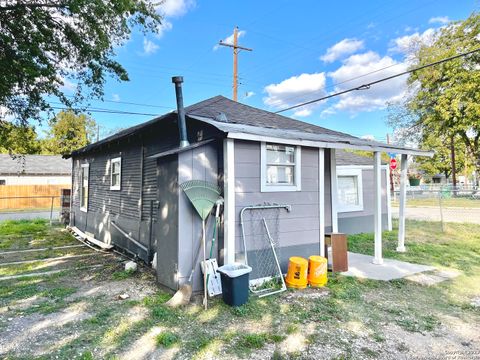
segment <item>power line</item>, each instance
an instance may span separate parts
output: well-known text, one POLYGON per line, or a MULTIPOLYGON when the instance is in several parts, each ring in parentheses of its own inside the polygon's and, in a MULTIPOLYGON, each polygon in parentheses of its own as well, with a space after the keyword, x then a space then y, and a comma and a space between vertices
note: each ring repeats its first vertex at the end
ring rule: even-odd
POLYGON ((86 109, 73 108, 61 107, 53 106, 50 108, 57 110, 63 110, 84 111, 90 112, 105 113, 115 114, 128 115, 133 115, 154 116, 159 116, 159 114, 145 113, 136 112, 122 111, 110 109, 96 108, 84 108, 86 109))
MULTIPOLYGON (((96 99, 91 99, 91 101, 101 102, 105 102, 123 104, 145 107, 160 108, 168 109, 170 110, 174 108, 175 107, 170 106, 160 105, 149 104, 132 102, 111 100, 107 100, 103 99, 104 100, 96 99)), ((64 95, 71 98, 75 98, 75 96, 71 95, 64 95)))
POLYGON ((279 113, 283 112, 307 105, 331 98, 351 92, 358 90, 367 90, 373 85, 401 76, 421 70, 430 67, 453 60, 462 57, 472 54, 476 52, 480 51, 480 48, 478 48, 473 50, 450 57, 431 63, 412 69, 390 76, 368 83, 359 86, 335 93, 326 96, 302 103, 295 105, 277 111, 274 113, 279 113))
POLYGON ((337 83, 332 84, 322 89, 304 93, 300 95, 297 95, 283 99, 284 102, 289 102, 292 100, 297 99, 306 95, 314 94, 319 92, 320 91, 324 91, 333 88, 337 87, 339 85, 354 81, 367 76, 370 75, 383 71, 396 66, 403 65, 405 64, 401 62, 397 63, 393 64, 365 73, 361 75, 356 76, 337 83))
MULTIPOLYGON (((282 56, 275 54, 274 57, 265 64, 255 65, 244 70, 250 75, 253 70, 254 73, 261 70, 263 73, 259 76, 254 77, 256 78, 266 78, 266 74, 271 74, 273 69, 279 66, 285 66, 282 64, 294 58, 296 59, 305 55, 305 50, 301 49, 300 50, 288 52, 282 56), (264 68, 269 68, 265 70, 264 68)), ((380 22, 375 21, 376 24, 385 24, 428 5, 436 1, 430 1, 428 2, 424 2, 420 5, 403 12, 397 14, 389 18, 385 18, 386 12, 380 12, 373 17, 365 18, 366 23, 378 19, 376 18, 381 18, 380 22)), ((349 29, 357 29, 365 20, 357 21, 358 17, 357 15, 352 21, 344 21, 350 25, 350 26, 339 27, 342 30, 332 31, 325 35, 325 34, 315 37, 309 40, 309 43, 313 43, 318 40, 322 39, 323 41, 333 38, 334 35, 340 35, 349 29)), ((307 47, 297 44, 295 44, 299 47, 307 47)), ((371 12, 368 8, 366 13, 371 12)), ((298 62, 301 60, 296 60, 293 62, 298 62)))

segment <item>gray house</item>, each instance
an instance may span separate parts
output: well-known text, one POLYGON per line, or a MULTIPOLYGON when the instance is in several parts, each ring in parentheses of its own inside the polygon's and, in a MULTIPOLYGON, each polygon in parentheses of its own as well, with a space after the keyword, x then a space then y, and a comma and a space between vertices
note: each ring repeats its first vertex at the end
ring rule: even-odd
MULTIPOLYGON (((372 202, 373 213, 364 217, 372 225, 376 235, 375 263, 382 263, 381 245, 382 215, 382 193, 386 191, 381 179, 380 152, 396 152, 402 154, 431 155, 427 152, 368 141, 255 108, 217 96, 184 108, 181 94, 180 79, 176 78, 178 110, 125 130, 72 153, 73 165, 73 196, 70 226, 89 238, 106 246, 114 245, 149 262, 157 254, 157 278, 159 283, 171 289, 177 289, 189 276, 201 232, 200 220, 177 184, 193 179, 213 181, 223 190, 224 206, 218 244, 215 254, 220 263, 230 263, 243 260, 245 252, 255 251, 254 246, 246 250, 243 246, 240 213, 246 207, 262 204, 287 204, 290 211, 278 210, 276 236, 280 246, 282 267, 286 268, 288 257, 292 255, 306 256, 323 252, 324 233, 339 231, 339 224, 346 221, 339 213, 337 190, 336 149, 355 149, 375 152, 372 172, 374 181, 363 181, 371 188, 364 191, 363 203, 372 202)), ((356 226, 354 222, 346 222, 348 227, 356 226)))
MULTIPOLYGON (((338 205, 338 228, 340 232, 350 234, 374 231, 374 177, 373 160, 369 157, 357 154, 351 151, 341 150, 336 150, 336 158, 338 205)), ((382 195, 381 199, 382 207, 382 230, 392 230, 392 223, 390 197, 390 182, 389 167, 386 162, 382 162, 381 169, 381 181, 382 195)))

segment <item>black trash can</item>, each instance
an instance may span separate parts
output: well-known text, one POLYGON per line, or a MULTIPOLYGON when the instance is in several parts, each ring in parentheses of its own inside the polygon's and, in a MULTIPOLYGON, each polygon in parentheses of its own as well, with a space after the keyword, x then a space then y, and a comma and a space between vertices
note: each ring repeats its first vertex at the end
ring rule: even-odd
POLYGON ((221 274, 222 292, 223 299, 225 303, 231 306, 240 306, 244 304, 248 301, 249 291, 249 274, 252 270, 251 266, 239 263, 234 263, 232 264, 228 264, 218 268, 218 272, 221 274))

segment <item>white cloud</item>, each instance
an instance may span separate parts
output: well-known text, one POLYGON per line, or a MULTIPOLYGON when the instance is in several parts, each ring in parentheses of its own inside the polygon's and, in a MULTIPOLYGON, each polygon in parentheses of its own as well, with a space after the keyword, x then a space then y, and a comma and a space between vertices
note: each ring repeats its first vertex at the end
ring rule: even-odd
MULTIPOLYGON (((388 56, 381 57, 377 52, 370 51, 365 53, 351 56, 343 62, 342 66, 328 75, 336 85, 334 91, 337 92, 352 88, 359 87, 364 84, 405 71, 408 68, 406 63, 399 62, 388 56), (352 80, 360 75, 369 73, 374 72, 374 73, 352 80), (380 69, 384 70, 375 72, 380 69)), ((337 111, 346 111, 351 113, 355 113, 365 111, 372 111, 385 108, 388 102, 398 101, 403 97, 406 90, 406 85, 407 76, 392 79, 388 81, 376 84, 369 89, 353 91, 339 96, 339 100, 321 115, 330 115, 337 111)))
POLYGON ((11 111, 6 107, 4 106, 0 106, 0 120, 9 122, 13 122, 15 118, 15 117, 11 111))
POLYGON ((164 0, 157 6, 157 10, 163 17, 179 17, 184 15, 190 10, 195 7, 196 3, 194 0, 164 0))
POLYGON ((326 53, 319 58, 326 63, 330 63, 335 61, 346 55, 354 53, 364 47, 364 41, 351 38, 353 39, 346 38, 327 49, 326 53))
POLYGON ((375 136, 372 134, 367 134, 362 136, 359 138, 371 141, 374 141, 375 140, 375 136))
MULTIPOLYGON (((325 90, 326 77, 324 72, 310 74, 306 73, 288 78, 277 84, 271 84, 265 87, 264 91, 268 94, 263 100, 265 104, 273 108, 278 109, 287 107, 325 95, 325 90)), ((298 109, 294 114, 296 116, 303 117, 308 116, 312 113, 312 109, 319 105, 318 103, 298 109)))
POLYGON ((196 6, 195 0, 162 0, 156 8, 157 12, 163 17, 161 25, 157 29, 157 37, 161 38, 165 33, 173 28, 173 23, 167 19, 176 18, 186 15, 185 14, 196 6))
POLYGON ((431 45, 435 39, 436 30, 432 28, 429 28, 422 33, 416 32, 412 34, 403 36, 392 40, 391 45, 388 52, 401 53, 406 55, 415 53, 418 48, 423 45, 431 45))
POLYGON ((255 95, 255 92, 251 91, 249 91, 245 93, 244 98, 245 99, 247 99, 255 95))
POLYGON ((451 21, 448 16, 440 16, 436 17, 433 17, 429 19, 429 23, 432 24, 439 24, 444 25, 450 22, 451 21))
POLYGON ((60 89, 65 92, 73 93, 77 88, 77 84, 74 83, 67 78, 65 77, 60 77, 60 79, 63 83, 64 84, 60 86, 60 89))
POLYGON ((157 38, 159 38, 163 37, 165 33, 173 28, 173 24, 170 22, 166 20, 162 20, 162 24, 158 27, 157 28, 157 33, 155 34, 157 38))
POLYGON ((120 96, 118 94, 114 93, 113 95, 112 93, 112 100, 115 101, 120 101, 120 96))
POLYGON ((149 55, 155 53, 159 48, 159 46, 152 41, 145 38, 144 37, 143 44, 143 50, 145 55, 149 55))
MULTIPOLYGON (((223 38, 222 42, 228 44, 233 44, 234 40, 234 35, 233 33, 224 39, 223 38)), ((239 30, 237 33, 237 38, 240 39, 240 38, 245 36, 246 35, 246 31, 242 30, 239 30)), ((217 44, 213 47, 213 50, 216 50, 220 48, 220 46, 221 45, 217 44)))

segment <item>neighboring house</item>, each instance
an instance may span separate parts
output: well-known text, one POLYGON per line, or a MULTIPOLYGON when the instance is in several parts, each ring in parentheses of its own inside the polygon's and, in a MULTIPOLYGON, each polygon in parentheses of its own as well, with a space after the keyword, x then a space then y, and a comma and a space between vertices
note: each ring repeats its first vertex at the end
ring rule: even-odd
MULTIPOLYGON (((338 150, 336 152, 337 176, 338 204, 338 227, 340 232, 350 234, 374 231, 374 198, 373 185, 374 177, 373 164, 373 159, 370 157, 359 155, 350 151, 338 150)), ((391 230, 390 184, 389 167, 386 162, 382 162, 382 181, 382 230, 391 230)))
POLYGON ((66 185, 71 184, 72 163, 71 160, 65 159, 58 155, 18 155, 12 156, 8 154, 0 154, 0 185, 66 185))
MULTIPOLYGON (((186 281, 191 270, 201 231, 200 221, 178 184, 188 180, 207 180, 218 184, 223 191, 224 200, 223 225, 219 232, 220 237, 215 255, 221 264, 242 260, 244 251, 241 240, 240 211, 246 206, 268 203, 289 204, 292 211, 282 213, 278 239, 281 250, 281 265, 285 272, 289 255, 307 256, 323 252, 324 232, 338 232, 338 207, 336 195, 337 190, 335 149, 355 149, 375 152, 374 178, 379 179, 367 192, 375 194, 376 263, 381 263, 381 211, 381 173, 380 152, 394 151, 399 154, 426 155, 431 153, 361 139, 232 101, 222 96, 216 96, 183 109, 182 101, 177 97, 179 111, 170 113, 130 128, 73 152, 73 194, 71 225, 90 237, 108 244, 113 244, 149 262, 157 252, 157 281, 173 290, 186 281)), ((200 281, 195 281, 195 289, 199 290, 200 281)))

